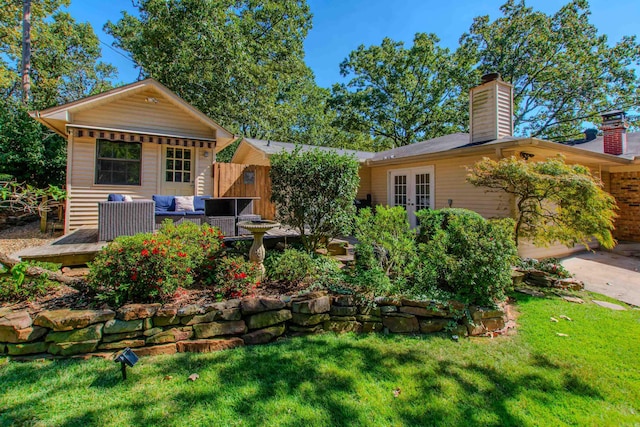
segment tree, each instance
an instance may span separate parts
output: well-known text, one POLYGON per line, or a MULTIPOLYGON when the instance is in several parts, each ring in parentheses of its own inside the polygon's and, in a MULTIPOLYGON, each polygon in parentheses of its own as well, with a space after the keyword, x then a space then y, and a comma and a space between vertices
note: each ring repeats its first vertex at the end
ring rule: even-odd
POLYGON ((467 181, 476 186, 488 188, 492 191, 503 191, 514 196, 516 208, 515 213, 515 231, 516 245, 522 239, 530 239, 534 244, 547 246, 556 242, 569 246, 581 243, 588 247, 593 236, 604 248, 612 248, 615 242, 612 236, 613 222, 617 206, 613 197, 603 190, 601 181, 592 175, 587 167, 580 165, 567 165, 561 155, 538 162, 529 162, 511 157, 496 161, 485 158, 468 169, 467 181))
POLYGON ((356 159, 351 156, 342 156, 334 152, 315 149, 303 153, 299 148, 290 153, 285 151, 270 156, 271 166, 270 174, 272 186, 271 200, 276 206, 277 217, 281 222, 298 230, 305 248, 310 252, 314 251, 321 243, 339 235, 350 231, 355 213, 354 203, 359 183, 358 169, 359 165, 356 159))
POLYGON ((64 139, 45 128, 29 116, 25 108, 16 100, 0 100, 0 172, 11 175, 18 181, 44 188, 49 184, 56 185, 64 184, 66 168, 66 143, 64 139))
POLYGON ((115 39, 115 45, 129 52, 134 61, 142 67, 142 74, 157 79, 186 100, 234 132, 248 137, 313 144, 324 143, 331 120, 325 117, 324 106, 327 94, 315 84, 313 74, 304 62, 303 42, 311 25, 311 14, 305 0, 142 0, 137 3, 139 17, 124 13, 119 22, 107 24, 106 29, 115 39))
MULTIPOLYGON (((73 101, 112 88, 111 80, 117 75, 114 66, 99 61, 101 54, 99 40, 88 23, 78 23, 67 13, 59 9, 69 4, 69 0, 31 0, 31 100, 27 107, 34 109, 41 109, 73 101)), ((17 97, 21 86, 22 34, 20 27, 23 11, 22 2, 14 0, 0 11, 0 92, 4 98, 17 97)))
POLYGON ((572 0, 553 15, 547 15, 526 6, 524 0, 509 0, 501 8, 503 16, 491 22, 488 15, 475 18, 469 32, 461 37, 461 51, 477 56, 479 69, 483 72, 499 72, 504 80, 514 85, 515 121, 516 132, 522 135, 566 140, 568 136, 579 133, 581 122, 598 120, 598 112, 638 105, 640 98, 640 82, 632 66, 640 64, 640 48, 634 36, 624 38, 610 47, 606 35, 599 35, 596 27, 589 22, 590 11, 586 0, 572 0))
POLYGON ((362 45, 340 64, 341 76, 352 78, 348 83, 333 85, 331 104, 338 114, 338 122, 345 130, 369 133, 377 139, 379 147, 383 149, 396 147, 466 129, 468 120, 468 90, 476 79, 466 52, 452 53, 447 49, 438 46, 439 39, 433 34, 417 33, 411 48, 405 48, 404 43, 385 38, 379 46, 366 47, 362 45))
POLYGON ((21 72, 23 59, 21 26, 23 14, 23 1, 13 0, 0 9, 0 106, 0 173, 5 173, 34 185, 63 184, 66 162, 66 145, 64 139, 48 130, 28 116, 27 109, 41 109, 73 101, 112 88, 110 80, 115 76, 115 67, 98 61, 101 54, 98 39, 89 23, 77 23, 69 14, 59 10, 70 3, 64 0, 31 0, 31 50, 30 95, 27 105, 20 105, 22 82, 21 72))

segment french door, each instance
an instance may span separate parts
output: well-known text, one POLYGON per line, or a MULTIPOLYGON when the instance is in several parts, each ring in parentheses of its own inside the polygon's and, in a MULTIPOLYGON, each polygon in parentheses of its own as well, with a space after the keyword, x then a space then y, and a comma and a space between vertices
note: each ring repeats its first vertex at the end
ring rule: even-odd
POLYGON ((415 213, 422 209, 434 209, 434 166, 427 166, 418 168, 389 170, 388 195, 388 204, 391 206, 403 206, 406 210, 408 215, 408 219, 412 227, 417 227, 417 220, 415 213))

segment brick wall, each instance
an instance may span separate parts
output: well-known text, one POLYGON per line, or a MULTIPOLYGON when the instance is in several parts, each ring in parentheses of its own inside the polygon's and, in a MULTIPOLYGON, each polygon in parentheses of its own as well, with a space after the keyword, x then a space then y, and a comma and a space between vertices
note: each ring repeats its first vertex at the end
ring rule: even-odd
POLYGON ((610 178, 610 192, 616 199, 619 209, 618 213, 619 217, 615 220, 615 226, 614 237, 619 240, 640 241, 640 172, 625 172, 621 173, 611 173, 610 178))

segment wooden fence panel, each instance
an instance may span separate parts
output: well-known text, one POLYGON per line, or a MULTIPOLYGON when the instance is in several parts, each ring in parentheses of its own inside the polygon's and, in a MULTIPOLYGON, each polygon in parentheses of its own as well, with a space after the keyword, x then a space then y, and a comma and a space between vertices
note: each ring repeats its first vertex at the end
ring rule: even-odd
POLYGON ((254 201, 254 213, 262 216, 263 219, 268 219, 273 220, 275 217, 275 205, 270 201, 271 193, 271 181, 269 175, 270 166, 266 166, 226 163, 214 163, 214 197, 259 197, 260 199, 254 201))

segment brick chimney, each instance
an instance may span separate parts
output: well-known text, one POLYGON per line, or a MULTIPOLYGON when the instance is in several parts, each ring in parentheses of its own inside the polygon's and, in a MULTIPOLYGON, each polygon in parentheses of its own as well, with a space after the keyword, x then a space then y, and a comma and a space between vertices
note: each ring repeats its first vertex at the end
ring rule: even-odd
POLYGON ((624 112, 620 110, 610 111, 611 112, 602 113, 602 126, 604 146, 604 154, 621 155, 627 153, 627 139, 626 130, 629 126, 626 122, 626 117, 624 112))
POLYGON ((475 87, 470 90, 470 143, 480 143, 498 139, 507 136, 513 136, 513 86, 501 80, 500 73, 491 73, 482 76, 482 82, 479 86, 475 87))

